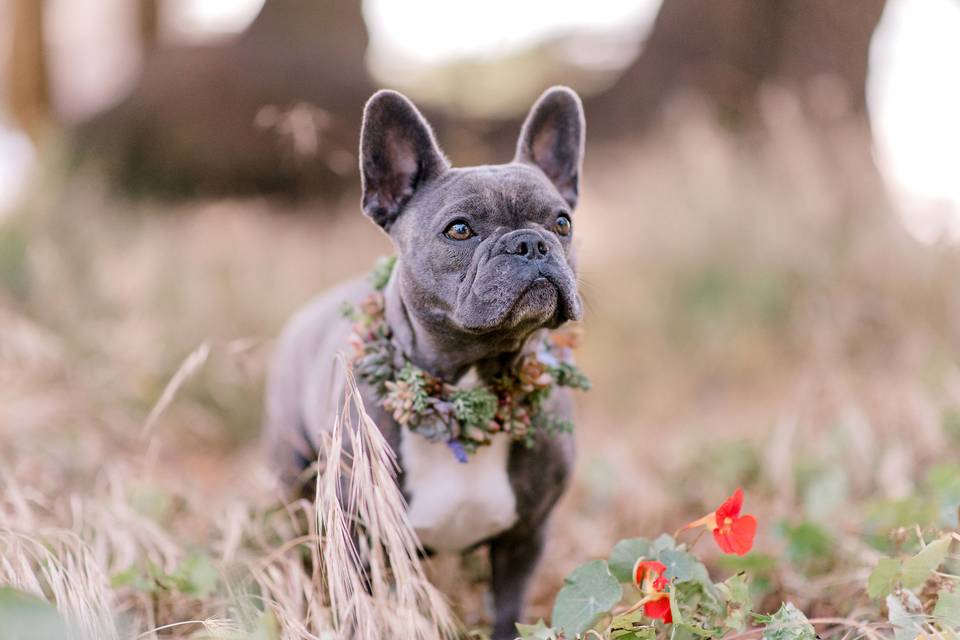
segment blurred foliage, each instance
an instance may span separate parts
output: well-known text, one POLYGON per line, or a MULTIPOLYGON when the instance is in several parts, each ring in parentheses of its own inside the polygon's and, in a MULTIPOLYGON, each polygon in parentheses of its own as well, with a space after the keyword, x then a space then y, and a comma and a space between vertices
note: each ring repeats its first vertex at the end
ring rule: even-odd
POLYGON ((55 608, 43 599, 16 590, 10 587, 0 586, 0 638, 7 640, 62 640, 68 636, 67 627, 63 619, 55 608))
POLYGON ((674 287, 675 297, 672 314, 667 318, 668 333, 677 344, 686 344, 695 339, 729 339, 730 333, 742 330, 759 329, 775 333, 781 330, 789 314, 792 291, 789 277, 771 271, 743 272, 737 270, 734 260, 721 263, 704 265, 696 271, 679 274, 674 287))
POLYGON ((12 216, 7 220, 0 222, 0 286, 16 300, 23 301, 29 296, 29 266, 27 262, 28 250, 28 234, 24 226, 12 216))
POLYGON ((960 447, 960 409, 952 407, 943 412, 942 422, 944 430, 954 445, 960 447))
POLYGON ((221 578, 221 574, 208 555, 201 553, 194 553, 183 559, 173 572, 167 573, 153 563, 148 563, 143 570, 133 567, 115 575, 111 579, 112 586, 116 588, 130 586, 141 592, 150 593, 161 591, 173 591, 194 598, 205 598, 214 593, 221 578))
POLYGON ((786 543, 786 550, 789 561, 796 565, 801 572, 808 575, 822 574, 830 570, 835 543, 828 531, 821 526, 813 522, 806 521, 793 524, 786 522, 779 523, 777 530, 786 543))
MULTIPOLYGON (((920 550, 917 525, 929 545, 938 530, 957 527, 959 426, 955 249, 919 246, 905 235, 860 166, 842 164, 837 149, 810 144, 803 124, 784 118, 770 142, 748 150, 695 118, 665 127, 656 138, 590 151, 577 227, 587 317, 580 363, 596 384, 579 405, 579 468, 555 522, 544 565, 531 597, 531 619, 548 617, 565 575, 588 558, 610 557, 611 575, 624 582, 637 555, 666 553, 671 545, 654 538, 613 545, 624 536, 651 536, 704 513, 726 488, 743 485, 761 522, 758 550, 742 558, 703 555, 703 566, 730 578, 747 571, 753 610, 772 615, 787 598, 807 612, 884 618, 885 601, 865 598, 866 576, 880 552, 897 568, 920 550)), ((101 570, 115 581, 106 592, 127 610, 155 615, 157 625, 213 615, 235 582, 222 556, 239 548, 251 563, 264 560, 263 541, 279 546, 296 538, 293 528, 263 531, 267 519, 307 521, 266 507, 276 494, 250 490, 265 474, 256 440, 271 339, 294 310, 318 291, 368 269, 374 257, 390 250, 383 234, 362 218, 353 195, 321 219, 315 207, 272 201, 213 201, 171 207, 110 199, 93 177, 41 182, 20 213, 0 227, 0 482, 18 481, 32 502, 50 505, 43 521, 70 528, 78 514, 105 514, 78 537, 114 540, 125 551, 101 570), (182 385, 146 436, 142 424, 187 354, 206 341, 211 357, 182 385)), ((444 576, 467 624, 481 626, 487 618, 475 584, 444 576)), ((933 578, 917 592, 946 619, 957 609, 933 578)), ((279 634, 264 608, 250 607, 243 624, 271 640, 279 634)), ((305 544, 291 551, 301 567, 312 551, 305 544)), ((0 508, 0 528, 19 511, 0 508)), ((304 584, 289 584, 290 593, 310 591, 304 584)), ((0 503, 19 495, 4 490, 0 503)))

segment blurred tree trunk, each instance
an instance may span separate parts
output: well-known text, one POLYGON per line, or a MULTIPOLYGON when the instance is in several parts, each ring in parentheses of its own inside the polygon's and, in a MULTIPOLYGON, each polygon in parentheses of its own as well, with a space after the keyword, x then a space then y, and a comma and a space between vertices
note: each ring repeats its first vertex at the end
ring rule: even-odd
POLYGON ((870 42, 885 5, 885 0, 859 0, 852 2, 832 0, 725 0, 721 3, 698 0, 664 0, 641 55, 609 90, 588 101, 592 134, 615 136, 645 128, 668 101, 682 94, 697 96, 713 109, 722 122, 734 128, 755 126, 761 114, 764 89, 787 89, 798 98, 809 116, 820 121, 852 116, 866 123, 866 84, 870 42))
POLYGON ((159 40, 160 22, 161 0, 139 0, 138 21, 138 31, 142 50, 146 52, 152 50, 157 44, 159 40))
POLYGON ((75 145, 80 152, 92 155, 131 193, 174 196, 276 193, 288 195, 337 195, 356 181, 358 136, 363 104, 373 90, 364 61, 368 38, 359 0, 268 0, 246 31, 225 43, 203 46, 159 47, 148 56, 140 82, 127 99, 80 128, 75 145))
POLYGON ((40 137, 52 118, 48 85, 48 73, 44 41, 44 2, 40 0, 13 0, 12 9, 11 42, 9 78, 9 99, 14 118, 35 141, 40 137))

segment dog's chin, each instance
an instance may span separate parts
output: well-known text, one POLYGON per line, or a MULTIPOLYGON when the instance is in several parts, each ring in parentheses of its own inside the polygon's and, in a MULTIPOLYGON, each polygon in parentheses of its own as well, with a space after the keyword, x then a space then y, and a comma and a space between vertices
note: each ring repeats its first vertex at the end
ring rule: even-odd
POLYGON ((476 334, 505 333, 517 332, 524 335, 538 328, 554 328, 571 319, 578 319, 579 301, 567 301, 562 290, 548 278, 541 276, 533 280, 511 305, 505 307, 498 313, 491 314, 472 322, 460 323, 460 327, 465 331, 476 334))
POLYGON ((505 328, 521 326, 537 325, 542 326, 555 324, 560 308, 560 293, 557 287, 546 278, 541 276, 532 282, 529 288, 521 294, 504 320, 505 328))

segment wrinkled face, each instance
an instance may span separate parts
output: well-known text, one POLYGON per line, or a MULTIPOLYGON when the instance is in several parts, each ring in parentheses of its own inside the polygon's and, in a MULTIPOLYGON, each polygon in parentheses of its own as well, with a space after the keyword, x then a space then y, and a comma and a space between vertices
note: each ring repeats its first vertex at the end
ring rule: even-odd
POLYGON ((450 168, 434 140, 428 125, 408 100, 395 92, 379 92, 367 103, 361 146, 365 212, 391 235, 399 253, 398 276, 405 303, 434 329, 476 335, 524 336, 541 327, 556 327, 568 320, 580 319, 581 310, 572 247, 584 127, 579 99, 569 89, 557 88, 548 90, 533 107, 521 132, 516 157, 510 164, 459 169, 450 168))
POLYGON ((544 326, 554 327, 581 316, 571 247, 574 234, 573 212, 546 176, 535 167, 519 163, 448 171, 412 199, 407 210, 390 230, 398 247, 405 286, 435 314, 443 314, 455 327, 471 333, 514 331, 525 332, 544 326))

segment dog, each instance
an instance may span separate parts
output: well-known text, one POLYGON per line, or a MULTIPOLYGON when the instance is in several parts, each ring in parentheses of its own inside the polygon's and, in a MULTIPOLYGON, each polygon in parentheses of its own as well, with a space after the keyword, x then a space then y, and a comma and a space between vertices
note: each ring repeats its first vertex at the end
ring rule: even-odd
MULTIPOLYGON (((514 158, 508 164, 453 168, 440 150, 428 122, 405 96, 385 89, 372 96, 364 109, 360 149, 363 212, 392 238, 397 261, 383 291, 384 316, 397 349, 409 362, 451 385, 488 377, 542 342, 545 332, 581 318, 574 246, 574 210, 578 201, 586 124, 579 96, 567 87, 553 87, 534 103, 521 129, 514 158)), ((410 520, 426 551, 462 551, 488 544, 491 561, 495 640, 514 638, 527 586, 543 548, 549 516, 567 485, 575 452, 571 433, 535 433, 526 444, 497 433, 462 465, 443 442, 433 442, 398 423, 379 403, 370 385, 360 385, 367 409, 398 457, 400 486, 407 500, 410 520)), ((323 295, 296 314, 281 333, 269 373, 266 400, 266 437, 273 461, 289 486, 316 458, 319 435, 330 428, 342 402, 344 384, 334 365, 335 355, 346 349, 352 323, 341 314, 343 301, 357 303, 374 290, 368 278, 357 279, 323 295)), ((573 415, 569 389, 557 388, 550 393, 544 408, 561 418, 573 415)))

